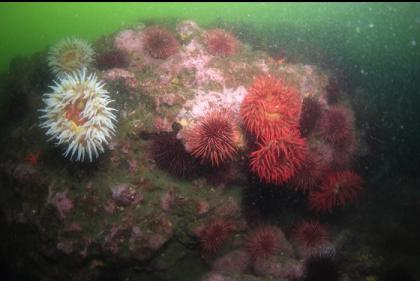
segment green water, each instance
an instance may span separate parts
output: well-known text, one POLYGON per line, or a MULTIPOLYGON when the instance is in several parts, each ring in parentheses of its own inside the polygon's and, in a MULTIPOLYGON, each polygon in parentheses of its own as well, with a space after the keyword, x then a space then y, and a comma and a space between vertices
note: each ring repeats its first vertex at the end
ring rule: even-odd
POLYGON ((262 31, 278 26, 287 26, 292 30, 300 30, 300 34, 295 33, 286 35, 317 42, 328 40, 341 39, 326 47, 346 51, 346 56, 354 57, 356 62, 372 58, 390 59, 404 55, 405 60, 418 54, 418 46, 411 46, 411 40, 420 39, 420 6, 416 4, 328 4, 311 3, 303 4, 259 3, 105 3, 17 3, 13 4, 1 4, 0 9, 0 72, 6 70, 9 62, 15 55, 28 55, 45 47, 68 35, 73 34, 93 41, 100 36, 117 30, 124 26, 146 19, 166 20, 171 19, 192 19, 203 25, 208 25, 218 18, 234 21, 250 22, 262 31))

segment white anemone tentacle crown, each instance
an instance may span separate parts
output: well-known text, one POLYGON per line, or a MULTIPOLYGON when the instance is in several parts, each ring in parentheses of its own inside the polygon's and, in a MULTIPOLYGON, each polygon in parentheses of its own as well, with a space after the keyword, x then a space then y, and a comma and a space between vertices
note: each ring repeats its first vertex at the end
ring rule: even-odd
POLYGON ((90 65, 93 61, 94 51, 90 43, 82 39, 74 37, 69 37, 63 39, 53 46, 49 51, 47 59, 48 60, 48 64, 51 70, 57 77, 62 78, 67 74, 69 74, 74 71, 79 70, 90 65))
POLYGON ((40 127, 46 129, 46 135, 50 136, 50 140, 56 139, 56 145, 66 145, 68 146, 63 155, 77 161, 84 161, 87 155, 91 162, 103 152, 111 137, 115 132, 115 127, 116 117, 114 113, 115 109, 108 106, 113 100, 110 99, 108 91, 104 89, 104 81, 98 81, 96 74, 87 75, 85 67, 82 70, 76 71, 71 74, 67 74, 52 86, 50 86, 52 92, 43 94, 44 108, 40 110, 42 113, 40 127))

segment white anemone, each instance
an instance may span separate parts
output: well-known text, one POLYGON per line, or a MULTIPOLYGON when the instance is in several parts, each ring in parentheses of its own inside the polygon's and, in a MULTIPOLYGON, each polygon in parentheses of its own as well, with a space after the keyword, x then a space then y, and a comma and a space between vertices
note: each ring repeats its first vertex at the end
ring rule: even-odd
POLYGON ((93 60, 94 51, 90 43, 82 39, 72 37, 68 37, 63 39, 53 46, 49 51, 47 59, 48 60, 48 64, 51 70, 57 77, 62 78, 66 74, 79 70, 90 65, 93 60))
POLYGON ((43 94, 44 108, 40 110, 42 113, 40 127, 46 129, 46 135, 51 137, 49 140, 56 140, 56 145, 68 145, 63 155, 77 161, 84 161, 86 155, 90 161, 98 157, 100 153, 104 152, 104 146, 107 145, 115 130, 116 115, 112 112, 116 110, 108 106, 113 100, 110 99, 108 91, 104 89, 104 82, 98 80, 95 74, 87 74, 85 69, 71 73, 67 74, 52 86, 50 86, 52 92, 43 94))

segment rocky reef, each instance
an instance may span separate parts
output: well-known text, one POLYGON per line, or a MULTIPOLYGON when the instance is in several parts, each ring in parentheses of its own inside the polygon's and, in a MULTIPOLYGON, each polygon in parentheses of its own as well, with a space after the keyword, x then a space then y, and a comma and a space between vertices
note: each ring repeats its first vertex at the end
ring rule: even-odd
MULTIPOLYGON (((262 50, 255 50, 245 42, 241 42, 234 34, 221 29, 205 29, 190 21, 183 21, 174 26, 147 25, 139 24, 101 38, 92 44, 96 59, 87 69, 103 81, 116 110, 115 134, 99 158, 92 162, 75 162, 62 156, 64 148, 48 141, 44 130, 39 127, 39 109, 43 107, 42 96, 54 79, 46 63, 47 51, 26 59, 16 60, 9 72, 7 84, 20 99, 9 103, 10 111, 16 111, 10 120, 2 120, 7 131, 1 138, 0 176, 1 222, 5 227, 1 232, 3 261, 11 272, 22 272, 18 278, 35 277, 42 280, 312 280, 307 264, 313 265, 312 258, 326 259, 335 264, 353 255, 358 264, 363 259, 372 260, 349 268, 378 267, 381 259, 352 251, 347 242, 352 235, 345 229, 331 223, 361 197, 363 181, 354 171, 356 158, 366 150, 361 133, 356 127, 348 93, 339 88, 332 72, 313 65, 289 63, 286 58, 274 59, 262 50), (292 89, 296 102, 285 109, 266 109, 277 101, 271 100, 280 85, 266 91, 263 116, 257 116, 270 132, 247 127, 243 103, 251 103, 249 96, 258 92, 256 81, 260 76, 282 82, 285 88, 292 89), (257 153, 268 145, 279 146, 277 151, 258 162, 257 153), (302 159, 294 156, 296 140, 302 141, 302 159), (279 128, 287 114, 291 114, 290 122, 279 128), (288 164, 287 177, 282 172, 288 164), (323 225, 308 220, 325 221, 323 225)), ((337 275, 342 280, 349 280, 352 273, 357 272, 359 280, 370 280, 361 271, 346 271, 344 267, 337 275)), ((259 107, 257 98, 251 107, 259 107)))

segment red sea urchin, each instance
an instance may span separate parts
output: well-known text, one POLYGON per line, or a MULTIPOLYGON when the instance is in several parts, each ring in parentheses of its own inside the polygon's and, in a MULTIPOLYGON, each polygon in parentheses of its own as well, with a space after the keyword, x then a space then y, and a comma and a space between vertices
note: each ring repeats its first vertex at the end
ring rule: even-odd
POLYGON ((152 26, 146 28, 143 33, 144 48, 148 54, 152 57, 156 59, 166 59, 170 56, 176 53, 179 47, 179 43, 175 37, 170 31, 163 27, 157 26, 152 26))
POLYGON ((312 192, 309 197, 309 203, 310 209, 320 213, 323 212, 331 212, 336 207, 344 207, 348 203, 355 202, 361 195, 363 179, 357 174, 351 171, 340 171, 338 172, 330 172, 326 177, 321 184, 320 190, 312 192))
POLYGON ((282 130, 298 126, 302 102, 299 93, 293 88, 285 86, 283 82, 267 75, 258 77, 250 87, 247 95, 242 102, 240 112, 241 116, 248 131, 259 137, 272 138, 282 134, 282 130))
POLYGON ((180 140, 178 140, 174 134, 166 133, 162 133, 155 137, 153 140, 151 149, 153 154, 154 159, 159 167, 174 176, 179 177, 185 177, 194 173, 197 162, 187 151, 186 153, 184 146, 180 140))
POLYGON ((320 102, 316 99, 312 97, 307 97, 303 99, 302 107, 302 111, 300 116, 299 125, 300 130, 302 138, 303 137, 305 137, 311 133, 315 126, 318 120, 321 115, 321 106, 320 102))
POLYGON ((225 31, 221 29, 213 29, 208 32, 206 37, 208 50, 210 54, 215 55, 222 56, 226 56, 233 55, 237 50, 239 46, 239 41, 234 35, 229 32, 225 31))
POLYGON ((240 134, 236 125, 227 111, 214 111, 199 121, 197 125, 190 129, 186 136, 186 141, 188 149, 194 157, 201 159, 201 163, 210 163, 214 166, 218 166, 223 163, 233 158, 236 152, 236 148, 240 138, 240 134))
POLYGON ((295 175, 291 178, 290 183, 293 188, 297 191, 307 192, 315 188, 324 175, 328 168, 330 163, 328 155, 323 151, 322 147, 316 146, 312 146, 310 149, 306 158, 303 162, 300 168, 296 171, 295 175))
POLYGON ((282 184, 289 180, 301 166, 307 155, 307 145, 305 139, 300 138, 295 128, 285 133, 284 136, 276 139, 263 139, 258 150, 251 153, 250 167, 252 172, 256 173, 262 181, 267 183, 282 184))
POLYGON ((353 128, 351 112, 347 109, 343 107, 331 107, 328 111, 324 112, 321 118, 320 123, 320 133, 322 138, 329 143, 336 145, 341 145, 347 141, 352 135, 353 128))
POLYGON ((222 219, 215 219, 207 225, 200 231, 199 236, 200 245, 204 256, 207 257, 212 256, 218 252, 222 247, 233 231, 235 226, 230 222, 222 219))
POLYGON ((272 226, 262 226, 252 232, 246 236, 246 240, 245 245, 250 255, 254 259, 262 258, 264 259, 270 256, 274 255, 279 254, 282 249, 283 244, 285 240, 283 232, 278 227, 272 226))
POLYGON ((327 228, 323 225, 316 221, 304 221, 297 224, 292 231, 292 235, 300 247, 310 251, 315 248, 324 244, 328 242, 329 234, 327 228))
POLYGON ((338 167, 348 167, 354 159, 355 156, 358 151, 359 145, 359 141, 354 133, 353 132, 350 138, 349 138, 344 142, 340 144, 331 146, 332 150, 333 161, 333 165, 337 166, 338 167))

